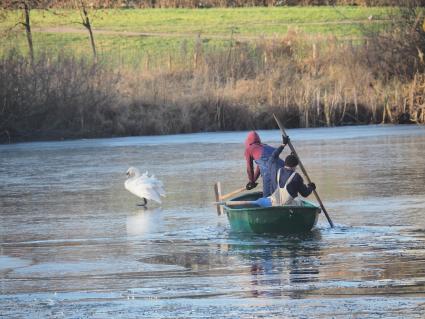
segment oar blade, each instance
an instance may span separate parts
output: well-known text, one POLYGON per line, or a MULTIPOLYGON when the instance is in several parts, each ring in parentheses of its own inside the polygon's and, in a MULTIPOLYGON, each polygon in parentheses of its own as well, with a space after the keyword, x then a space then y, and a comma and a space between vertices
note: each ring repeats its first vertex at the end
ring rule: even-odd
POLYGON ((215 201, 217 202, 216 207, 218 216, 222 215, 224 212, 222 205, 218 204, 218 203, 222 201, 221 194, 221 184, 220 182, 216 182, 214 185, 215 201))

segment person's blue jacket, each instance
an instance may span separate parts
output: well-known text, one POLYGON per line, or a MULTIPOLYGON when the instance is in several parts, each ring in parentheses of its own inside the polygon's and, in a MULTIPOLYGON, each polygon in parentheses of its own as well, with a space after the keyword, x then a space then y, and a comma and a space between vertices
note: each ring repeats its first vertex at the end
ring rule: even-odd
POLYGON ((277 173, 279 169, 280 168, 284 167, 284 161, 279 157, 285 146, 286 145, 282 145, 277 148, 273 150, 273 152, 269 158, 268 157, 267 166, 267 170, 269 171, 270 179, 270 184, 269 188, 270 194, 265 196, 268 196, 270 195, 276 190, 277 186, 277 173))
POLYGON ((254 161, 260 169, 261 174, 263 182, 263 197, 267 197, 271 195, 273 191, 271 186, 273 181, 276 177, 271 174, 275 170, 270 168, 276 164, 273 163, 278 161, 269 161, 272 157, 276 150, 275 148, 268 145, 264 143, 262 151, 261 157, 254 161))

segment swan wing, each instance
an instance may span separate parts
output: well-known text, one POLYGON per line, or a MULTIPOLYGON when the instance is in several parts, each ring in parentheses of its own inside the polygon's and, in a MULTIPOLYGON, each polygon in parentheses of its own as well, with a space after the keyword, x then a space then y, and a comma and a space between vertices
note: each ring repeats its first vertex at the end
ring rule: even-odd
POLYGON ((153 175, 149 176, 148 177, 147 171, 145 174, 140 177, 141 179, 142 177, 143 182, 150 185, 159 195, 165 197, 165 192, 163 188, 163 183, 153 175))
POLYGON ((141 198, 145 198, 149 200, 153 200, 161 204, 160 194, 161 195, 160 191, 158 191, 158 187, 148 178, 143 175, 136 178, 131 178, 125 182, 125 187, 128 191, 137 196, 141 198))
POLYGON ((148 194, 146 191, 145 187, 140 187, 135 183, 134 179, 129 179, 124 184, 126 189, 131 193, 141 198, 145 198, 148 194))

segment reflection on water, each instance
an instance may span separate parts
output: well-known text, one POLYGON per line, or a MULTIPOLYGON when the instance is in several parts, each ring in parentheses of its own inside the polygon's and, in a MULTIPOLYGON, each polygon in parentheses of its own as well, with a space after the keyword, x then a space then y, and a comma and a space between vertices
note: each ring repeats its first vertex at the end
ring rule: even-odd
POLYGON ((144 236, 148 237, 152 233, 156 233, 160 229, 161 221, 159 217, 159 209, 152 210, 145 207, 141 207, 132 214, 126 215, 126 225, 127 237, 142 237, 144 236))
MULTIPOLYGON (((280 297, 287 296, 291 298, 302 298, 303 294, 301 291, 284 288, 293 287, 298 283, 312 283, 318 281, 319 277, 320 242, 321 238, 321 232, 316 229, 305 234, 282 236, 272 240, 264 245, 235 245, 231 246, 239 255, 248 260, 251 265, 250 271, 252 288, 251 293, 253 297, 280 297)), ((242 237, 241 242, 246 240, 242 237)))
MULTIPOLYGON (((383 318, 394 317, 421 318, 425 307, 425 223, 424 219, 425 171, 425 129, 414 126, 372 126, 288 131, 336 226, 331 230, 322 215, 316 228, 310 233, 284 236, 264 236, 231 232, 225 217, 218 217, 213 206, 212 184, 220 179, 226 192, 246 184, 243 150, 244 133, 214 133, 164 137, 150 137, 7 145, 0 146, 0 306, 5 317, 48 317, 145 318, 209 317, 211 313, 224 318, 266 318, 335 317, 383 318), (165 183, 167 196, 161 206, 153 204, 147 209, 135 206, 139 200, 124 189, 125 172, 130 165, 154 174, 165 183)), ((267 142, 277 144, 280 136, 277 131, 260 132, 267 142)))

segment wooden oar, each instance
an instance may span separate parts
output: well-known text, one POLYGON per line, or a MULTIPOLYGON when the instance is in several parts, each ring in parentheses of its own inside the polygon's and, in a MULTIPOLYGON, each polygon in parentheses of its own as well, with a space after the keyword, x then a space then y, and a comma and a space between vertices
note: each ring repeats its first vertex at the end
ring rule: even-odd
MULTIPOLYGON (((241 192, 246 190, 246 188, 244 187, 233 191, 224 195, 221 194, 221 184, 220 182, 216 182, 214 185, 215 197, 217 203, 220 202, 224 201, 224 200, 229 198, 241 192)), ((223 214, 224 213, 223 208, 221 205, 217 204, 217 213, 219 216, 223 214)))
POLYGON ((244 187, 242 188, 241 188, 231 192, 224 195, 221 195, 221 199, 222 201, 231 197, 233 197, 233 196, 246 190, 246 188, 244 187))
MULTIPOLYGON (((292 144, 289 140, 288 144, 292 152, 298 159, 299 165, 302 171, 308 182, 308 183, 312 183, 301 161, 292 144)), ((318 202, 328 221, 332 229, 333 227, 334 229, 334 225, 323 204, 316 190, 313 191, 313 192, 318 202)), ((277 117, 273 114, 274 118, 276 121, 280 129, 283 136, 287 137, 285 130, 283 125, 277 117)))
POLYGON ((271 207, 272 205, 271 200, 268 198, 260 198, 254 201, 222 201, 216 202, 213 204, 220 205, 232 206, 243 205, 255 205, 261 207, 271 207))

